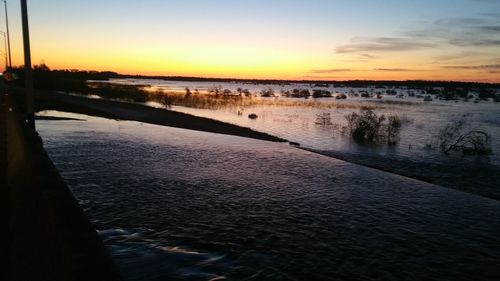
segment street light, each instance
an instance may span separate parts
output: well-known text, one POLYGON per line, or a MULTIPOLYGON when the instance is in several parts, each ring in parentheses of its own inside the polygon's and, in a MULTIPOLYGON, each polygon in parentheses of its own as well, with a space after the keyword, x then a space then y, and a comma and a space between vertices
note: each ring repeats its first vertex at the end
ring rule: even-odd
POLYGON ((11 53, 10 41, 9 28, 7 3, 7 0, 2 0, 4 3, 5 10, 6 28, 6 34, 8 50, 8 59, 9 57, 8 63, 8 67, 12 69, 11 53))
POLYGON ((21 0, 22 29, 23 33, 24 57, 25 79, 26 101, 26 120, 29 127, 35 132, 34 99, 33 76, 31 61, 30 43, 28 19, 27 0, 21 0))
POLYGON ((7 56, 8 54, 7 41, 7 37, 6 32, 0 31, 0 34, 4 37, 5 47, 5 70, 9 69, 8 68, 8 60, 7 56))

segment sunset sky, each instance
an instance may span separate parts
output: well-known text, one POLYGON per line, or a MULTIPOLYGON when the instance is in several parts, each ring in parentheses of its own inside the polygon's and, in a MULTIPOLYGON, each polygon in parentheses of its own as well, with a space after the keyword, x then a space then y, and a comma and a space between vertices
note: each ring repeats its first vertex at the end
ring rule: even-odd
MULTIPOLYGON (((500 82, 500 0, 385 0, 381 1, 365 0, 348 1, 326 0, 139 0, 130 1, 90 0, 82 1, 45 0, 28 2, 30 21, 33 63, 38 64, 43 61, 52 68, 61 69, 109 70, 131 74, 250 78, 305 79, 343 80, 348 79, 416 79, 500 82)), ((22 65, 22 49, 19 1, 9 0, 13 65, 22 65)), ((3 12, 0 29, 5 31, 3 12)))

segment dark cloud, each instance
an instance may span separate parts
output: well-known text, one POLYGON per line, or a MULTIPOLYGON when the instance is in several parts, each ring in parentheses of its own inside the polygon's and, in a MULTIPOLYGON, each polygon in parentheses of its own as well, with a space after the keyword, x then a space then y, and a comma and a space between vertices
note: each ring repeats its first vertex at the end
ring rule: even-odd
POLYGON ((416 38, 426 38, 431 40, 444 41, 440 44, 446 44, 461 47, 471 46, 476 47, 481 47, 500 46, 500 19, 496 17, 486 16, 480 17, 465 17, 442 19, 436 21, 421 29, 409 30, 405 32, 405 35, 416 38))
POLYGON ((362 54, 366 52, 401 51, 411 51, 420 49, 440 47, 445 48, 452 46, 461 48, 466 47, 476 48, 485 47, 495 47, 500 46, 500 13, 493 13, 486 15, 479 15, 475 17, 468 17, 446 18, 422 24, 417 27, 407 29, 401 33, 403 36, 387 37, 363 38, 354 38, 348 43, 337 47, 335 51, 340 54, 347 53, 355 53, 362 54))
POLYGON ((486 25, 477 27, 479 29, 484 31, 495 32, 500 32, 500 25, 486 25))
POLYGON ((375 38, 358 38, 352 39, 350 44, 339 46, 335 49, 336 53, 348 53, 369 52, 392 51, 406 51, 419 49, 426 48, 431 48, 435 46, 434 44, 413 39, 414 38, 390 37, 377 37, 375 38))
POLYGON ((450 39, 449 43, 456 46, 463 47, 471 46, 482 47, 500 46, 500 39, 491 39, 471 38, 452 38, 454 39, 450 39))
POLYGON ((311 70, 307 73, 318 74, 325 74, 341 72, 348 72, 352 70, 350 69, 313 69, 315 70, 311 70))
POLYGON ((500 64, 492 64, 490 65, 458 65, 444 66, 441 68, 452 69, 459 69, 478 70, 500 70, 500 64))
POLYGON ((488 13, 483 13, 480 15, 492 18, 500 19, 500 12, 486 12, 488 13))

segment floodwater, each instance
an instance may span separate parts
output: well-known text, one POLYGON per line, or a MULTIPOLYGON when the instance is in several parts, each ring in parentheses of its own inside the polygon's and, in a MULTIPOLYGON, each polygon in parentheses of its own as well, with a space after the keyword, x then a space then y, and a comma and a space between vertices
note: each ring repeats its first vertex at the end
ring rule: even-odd
MULTIPOLYGON (((384 145, 374 146, 359 145, 346 136, 341 134, 339 128, 346 125, 345 115, 359 110, 344 108, 331 108, 266 106, 262 105, 244 108, 199 109, 173 105, 173 110, 218 120, 250 128, 286 139, 298 143, 303 147, 318 150, 362 156, 382 156, 389 160, 418 161, 424 163, 432 163, 441 162, 445 164, 471 160, 466 158, 449 158, 435 149, 429 149, 429 145, 436 147, 436 133, 453 120, 466 119, 467 129, 477 129, 485 131, 491 135, 493 154, 482 161, 500 167, 500 104, 492 101, 482 101, 475 104, 471 98, 468 102, 456 101, 434 100, 430 102, 423 102, 422 98, 417 98, 419 91, 411 89, 392 88, 398 95, 385 95, 385 89, 371 87, 363 88, 337 87, 315 87, 315 85, 297 83, 278 85, 269 85, 249 83, 223 82, 196 82, 143 79, 112 79, 111 83, 150 85, 153 90, 182 93, 187 86, 191 91, 198 90, 201 94, 209 89, 217 87, 235 92, 237 88, 247 89, 252 93, 258 93, 262 90, 273 89, 275 93, 297 89, 314 89, 327 90, 335 94, 349 94, 348 100, 337 100, 333 98, 319 98, 314 100, 323 103, 353 103, 361 105, 374 105, 381 108, 375 109, 376 114, 397 115, 406 120, 401 130, 399 144, 391 146, 384 145), (362 90, 371 93, 383 92, 382 99, 354 97, 351 93, 360 93, 362 90), (316 124, 318 114, 329 113, 333 126, 324 126, 316 124), (258 119, 248 119, 250 113, 258 114, 258 119)), ((262 99, 273 100, 304 101, 304 99, 296 98, 277 97, 262 99)), ((474 97, 478 93, 471 92, 474 97)))
POLYGON ((424 280, 500 280, 500 202, 433 185, 326 157, 282 144, 229 136, 130 122, 109 120, 79 115, 46 111, 46 115, 79 118, 87 121, 64 121, 42 120, 36 125, 49 155, 94 225, 99 229, 102 238, 128 280, 424 280))

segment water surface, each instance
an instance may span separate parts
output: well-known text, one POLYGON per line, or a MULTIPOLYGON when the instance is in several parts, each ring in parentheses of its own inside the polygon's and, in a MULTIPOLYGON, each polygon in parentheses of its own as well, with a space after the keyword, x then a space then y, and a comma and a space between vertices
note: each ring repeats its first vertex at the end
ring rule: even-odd
MULTIPOLYGON (((340 126, 346 126, 345 115, 358 111, 357 109, 341 108, 321 108, 306 106, 289 107, 260 105, 242 108, 197 109, 180 106, 172 106, 173 110, 218 120, 250 128, 299 143, 304 147, 318 150, 372 157, 384 156, 388 159, 418 161, 424 164, 442 162, 470 161, 470 157, 462 159, 456 158, 451 159, 437 150, 428 150, 428 145, 436 146, 436 134, 449 123, 463 118, 467 121, 468 127, 485 131, 491 135, 494 154, 488 157, 485 161, 500 167, 500 107, 500 103, 489 100, 474 103, 474 97, 468 101, 458 100, 439 100, 434 96, 432 102, 424 102, 420 96, 425 95, 425 91, 403 87, 369 87, 357 88, 332 85, 325 87, 304 83, 262 84, 256 83, 197 81, 175 81, 148 79, 110 79, 111 83, 142 85, 151 85, 150 89, 173 93, 184 93, 186 88, 204 93, 211 88, 227 89, 236 94, 238 88, 247 89, 257 97, 262 90, 272 89, 277 95, 282 91, 290 91, 294 89, 327 90, 334 94, 345 94, 349 97, 345 100, 330 98, 307 99, 324 104, 338 103, 342 104, 369 105, 379 107, 375 110, 377 114, 397 115, 409 121, 403 126, 398 144, 390 147, 383 145, 370 147, 352 142, 350 138, 341 134, 334 126, 321 126, 316 123, 317 114, 330 113, 332 124, 340 126), (381 93, 382 99, 358 97, 361 92, 374 94, 381 93), (250 113, 256 113, 259 117, 255 120, 247 118, 250 113), (396 95, 385 94, 387 90, 395 91, 396 95)), ((306 99, 281 97, 269 98, 256 98, 270 101, 279 100, 302 102, 306 99)), ((471 90, 469 94, 477 98, 478 94, 471 90)))
POLYGON ((70 114, 68 115, 85 121, 38 121, 38 128, 49 155, 103 238, 128 280, 208 280, 222 277, 232 280, 500 280, 500 204, 496 201, 452 190, 311 153, 282 144, 131 122, 123 122, 70 114))

